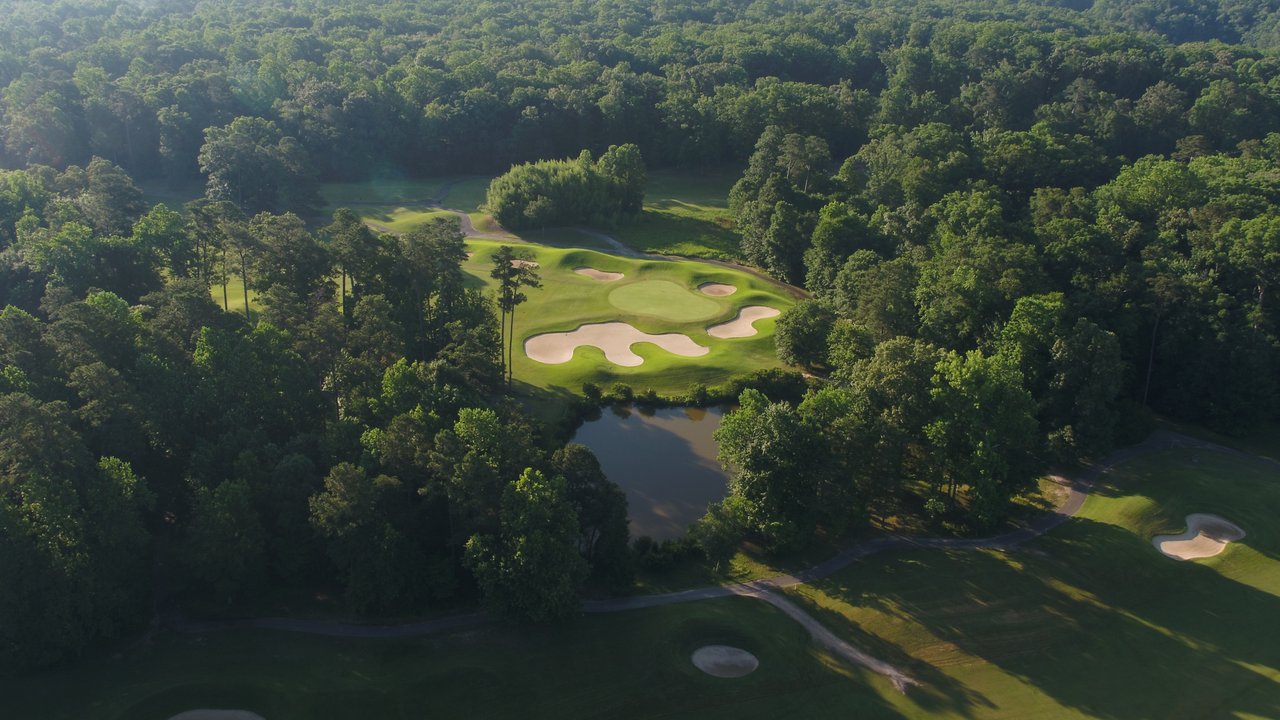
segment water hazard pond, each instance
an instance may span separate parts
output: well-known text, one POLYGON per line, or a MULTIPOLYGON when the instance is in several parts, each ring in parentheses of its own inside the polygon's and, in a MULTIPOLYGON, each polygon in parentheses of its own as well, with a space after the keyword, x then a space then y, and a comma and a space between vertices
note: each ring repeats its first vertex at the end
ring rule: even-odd
POLYGON ((603 410, 601 418, 583 423, 572 440, 586 446, 594 452, 608 478, 619 485, 627 495, 631 537, 647 535, 659 541, 684 535, 689 525, 704 514, 709 503, 722 499, 727 493, 727 476, 716 459, 717 447, 712 437, 724 412, 721 408, 686 408, 646 409, 617 407, 603 410))

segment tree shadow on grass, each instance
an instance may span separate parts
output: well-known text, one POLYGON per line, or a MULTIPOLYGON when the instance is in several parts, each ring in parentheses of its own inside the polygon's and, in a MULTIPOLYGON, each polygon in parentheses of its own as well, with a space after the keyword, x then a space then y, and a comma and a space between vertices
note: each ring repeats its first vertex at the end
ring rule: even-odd
MULTIPOLYGON (((1280 598, 1226 578, 1207 566, 1169 561, 1140 538, 1112 525, 1077 518, 1056 535, 1014 552, 916 550, 873 558, 819 585, 823 591, 857 606, 869 606, 923 630, 931 642, 953 645, 957 662, 985 661, 1060 704, 1095 717, 1131 720, 1216 717, 1247 712, 1262 717, 1280 717, 1280 686, 1273 674, 1280 665, 1280 646, 1273 641, 1280 621, 1280 598), (1252 668, 1270 668, 1271 678, 1252 668)), ((1006 704, 1009 697, 1026 694, 1014 684, 974 691, 932 674, 924 663, 908 659, 898 650, 908 670, 927 682, 939 682, 934 707, 981 718, 984 706, 1006 704)), ((851 638, 893 660, 894 647, 876 647, 876 637, 851 638)), ((848 637, 851 624, 838 618, 829 621, 848 637)), ((1026 715, 1044 714, 1049 708, 1019 708, 1026 715)))

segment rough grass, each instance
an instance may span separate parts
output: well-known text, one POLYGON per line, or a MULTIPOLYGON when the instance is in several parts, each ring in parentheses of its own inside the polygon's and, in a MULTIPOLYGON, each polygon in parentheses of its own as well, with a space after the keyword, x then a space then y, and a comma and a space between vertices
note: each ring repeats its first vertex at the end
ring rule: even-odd
POLYGON ((268 632, 237 631, 193 637, 163 633, 117 659, 93 658, 65 668, 1 682, 6 718, 160 720, 195 707, 250 709, 272 720, 450 717, 517 718, 608 718, 890 717, 880 693, 892 692, 887 685, 844 666, 810 644, 804 630, 770 606, 750 599, 733 598, 578 619, 541 629, 498 626, 451 636, 406 640, 347 640, 268 632), (693 650, 712 643, 746 648, 761 660, 759 671, 731 681, 710 677, 693 668, 689 658, 693 650))
POLYGON ((413 206, 388 207, 374 206, 357 206, 352 209, 370 226, 376 231, 403 233, 438 218, 455 217, 452 212, 421 205, 413 206))
POLYGON ((430 205, 429 201, 440 198, 442 208, 470 213, 479 230, 498 229, 480 210, 490 178, 486 176, 441 176, 417 179, 372 180, 359 183, 329 183, 321 187, 320 194, 325 206, 324 217, 328 218, 338 207, 349 207, 374 228, 382 231, 403 232, 450 213, 430 205))
MULTIPOLYGON (((759 334, 750 338, 726 340, 709 337, 705 327, 734 318, 744 305, 766 305, 784 310, 794 302, 785 292, 758 278, 733 269, 686 261, 632 259, 581 249, 554 248, 538 245, 519 245, 533 254, 538 264, 543 288, 525 290, 529 300, 516 311, 514 372, 516 382, 532 392, 566 397, 579 392, 583 383, 592 382, 606 388, 616 382, 627 383, 638 391, 651 388, 663 394, 684 394, 695 382, 713 386, 742 373, 779 366, 773 342, 774 319, 758 321, 759 334), (624 368, 608 362, 601 351, 592 347, 580 347, 571 362, 554 366, 536 362, 523 355, 523 341, 534 334, 570 331, 585 323, 617 320, 629 323, 641 331, 654 334, 678 332, 711 349, 705 357, 689 358, 673 355, 651 344, 640 343, 632 349, 646 361, 638 367, 624 368), (633 283, 660 280, 693 290, 701 283, 712 281, 739 286, 739 292, 727 298, 695 297, 719 308, 701 321, 677 321, 619 309, 610 302, 610 295, 633 283), (574 273, 572 269, 583 266, 625 274, 623 280, 605 283, 574 273)), ((476 282, 491 288, 492 254, 502 243, 470 239, 467 248, 476 254, 463 265, 476 282)))
POLYGON ((637 221, 618 228, 614 233, 619 239, 640 250, 652 253, 733 260, 740 257, 740 240, 728 211, 727 201, 729 190, 740 176, 739 172, 720 171, 704 175, 667 171, 650 172, 642 215, 637 221))
POLYGON ((1280 716, 1280 579, 1280 472, 1277 467, 1209 452, 1169 451, 1133 461, 1108 473, 1077 518, 1017 552, 918 550, 876 556, 814 586, 798 588, 791 593, 845 639, 907 668, 926 685, 906 696, 886 695, 886 700, 907 717, 1020 718, 1032 717, 1183 718, 1280 716), (1168 560, 1149 544, 1152 534, 1181 531, 1190 512, 1218 513, 1244 527, 1250 535, 1217 557, 1191 562, 1168 560))

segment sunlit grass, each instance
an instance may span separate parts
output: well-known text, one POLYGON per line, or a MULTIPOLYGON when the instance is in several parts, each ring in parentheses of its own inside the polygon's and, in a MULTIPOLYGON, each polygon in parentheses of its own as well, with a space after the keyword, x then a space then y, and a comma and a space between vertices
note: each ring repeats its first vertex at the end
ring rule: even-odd
POLYGON ((1011 552, 959 550, 909 550, 883 554, 853 565, 828 580, 790 591, 844 638, 915 673, 926 684, 922 690, 888 699, 907 716, 995 718, 1050 717, 1228 717, 1234 712, 1274 717, 1280 709, 1280 648, 1272 640, 1280 630, 1280 534, 1273 519, 1280 510, 1280 472, 1273 467, 1212 452, 1170 451, 1132 461, 1106 476, 1077 518, 1024 548, 1011 552), (1193 562, 1172 561, 1151 547, 1151 535, 1182 530, 1186 513, 1219 513, 1246 528, 1250 535, 1215 557, 1193 562))
POLYGON ((720 172, 704 175, 682 172, 659 171, 651 173, 646 190, 644 209, 640 219, 617 228, 614 234, 628 244, 644 252, 731 260, 740 257, 739 238, 728 210, 728 193, 739 174, 734 172, 720 172))

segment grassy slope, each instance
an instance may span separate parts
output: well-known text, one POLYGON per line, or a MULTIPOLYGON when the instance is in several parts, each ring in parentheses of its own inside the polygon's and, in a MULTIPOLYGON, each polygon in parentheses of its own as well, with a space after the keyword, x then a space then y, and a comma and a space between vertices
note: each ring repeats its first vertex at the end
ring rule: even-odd
POLYGON ((891 692, 883 683, 842 666, 810 644, 804 630, 770 606, 751 600, 733 598, 603 616, 590 616, 546 628, 495 627, 452 636, 407 640, 339 640, 280 633, 235 631, 204 636, 161 635, 115 660, 96 659, 14 681, 0 681, 6 718, 163 720, 181 711, 202 707, 251 709, 273 720, 451 717, 515 718, 656 717, 720 718, 793 717, 890 717, 879 694, 891 692), (762 660, 758 672, 739 680, 714 679, 692 668, 689 653, 704 644, 731 644, 751 650, 762 660))
POLYGON ((1280 529, 1273 520, 1280 511, 1280 473, 1274 467, 1206 452, 1170 451, 1131 462, 1110 474, 1076 519, 1024 549, 1012 553, 926 550, 895 553, 855 565, 829 580, 793 593, 840 635, 910 669, 928 685, 923 692, 885 698, 907 716, 984 718, 1071 717, 1142 718, 1280 717, 1280 543, 1280 529), (1190 512, 1217 512, 1245 527, 1250 536, 1216 558, 1184 563, 1164 558, 1148 542, 1153 534, 1181 531, 1190 512))
POLYGON ((723 172, 699 176, 669 171, 650 172, 645 198, 644 212, 637 222, 615 229, 615 236, 641 251, 665 254, 733 260, 740 256, 738 235, 732 228, 733 223, 727 209, 728 192, 741 173, 723 172))
MULTIPOLYGON (((780 365, 773 346, 774 319, 757 321, 758 336, 727 341, 707 336, 706 326, 734 318, 743 305, 766 305, 785 310, 793 301, 774 286, 743 272, 694 262, 637 260, 585 250, 520 245, 535 255, 544 287, 526 291, 529 300, 516 311, 515 379, 535 391, 561 395, 578 392, 585 381, 605 386, 622 381, 641 391, 650 387, 661 393, 685 393, 694 382, 715 385, 737 374, 780 365), (540 364, 523 356, 523 341, 536 333, 570 331, 586 322, 624 321, 647 333, 681 332, 712 351, 699 359, 676 356, 649 344, 638 344, 632 349, 646 360, 636 368, 622 368, 606 361, 601 350, 589 347, 578 348, 573 361, 560 365, 540 364), (721 312, 704 321, 676 322, 664 318, 623 312, 609 303, 609 293, 629 283, 646 280, 667 280, 692 290, 705 281, 725 282, 741 289, 728 298, 698 297, 719 305, 721 312), (606 284, 571 272, 574 268, 584 266, 626 274, 623 280, 606 284)), ((479 281, 490 284, 491 255, 501 244, 493 241, 470 240, 467 247, 476 253, 463 267, 479 281)))

